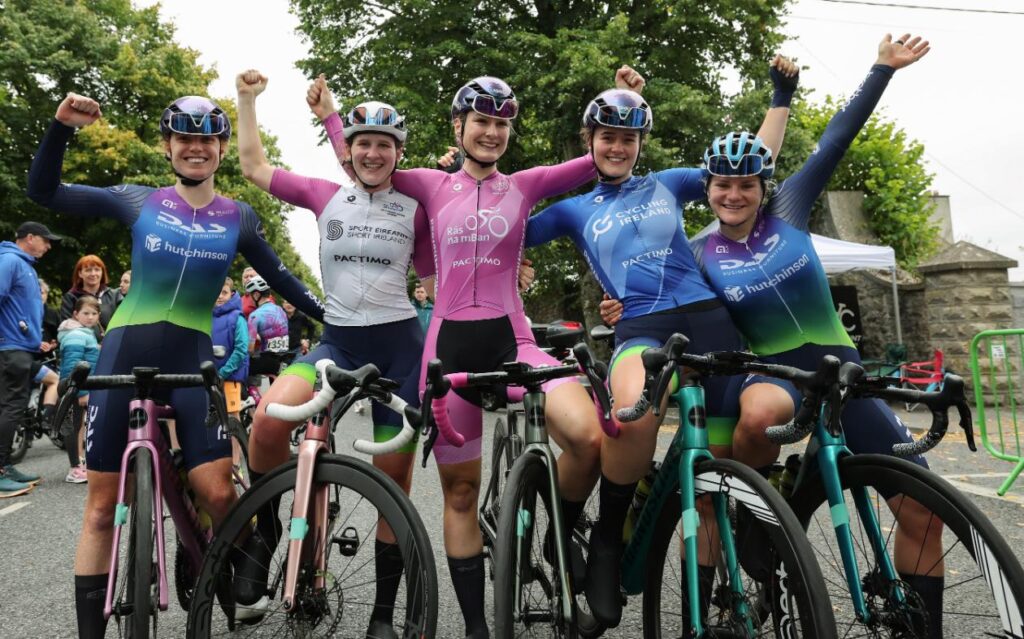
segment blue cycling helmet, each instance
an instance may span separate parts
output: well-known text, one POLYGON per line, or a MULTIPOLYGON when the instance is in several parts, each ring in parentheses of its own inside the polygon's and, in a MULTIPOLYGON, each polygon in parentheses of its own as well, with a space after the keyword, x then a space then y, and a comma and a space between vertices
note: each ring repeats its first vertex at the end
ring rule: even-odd
POLYGON ((775 167, 772 152, 756 134, 748 132, 731 132, 715 139, 705 151, 702 166, 705 177, 712 176, 737 177, 756 176, 766 180, 773 176, 775 167))
POLYGON ((653 126, 653 113, 648 103, 636 92, 623 89, 611 89, 603 92, 589 102, 584 112, 582 124, 585 128, 593 129, 599 126, 636 130, 644 134, 649 133, 653 126))
POLYGON ((230 139, 231 133, 231 125, 228 116, 218 105, 208 98, 197 96, 185 96, 176 100, 164 110, 160 120, 160 134, 167 139, 173 132, 185 135, 209 135, 218 137, 224 140, 230 139))
POLYGON ((452 120, 456 119, 461 115, 470 111, 474 111, 486 116, 507 119, 514 119, 518 113, 518 104, 514 93, 507 83, 497 77, 483 76, 474 79, 459 89, 452 102, 451 111, 452 120))

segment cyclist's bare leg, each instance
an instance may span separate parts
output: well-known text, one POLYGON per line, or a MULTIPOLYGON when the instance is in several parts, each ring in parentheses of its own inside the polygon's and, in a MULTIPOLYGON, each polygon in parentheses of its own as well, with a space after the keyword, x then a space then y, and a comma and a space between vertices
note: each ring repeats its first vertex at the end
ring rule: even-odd
MULTIPOLYGON (((618 438, 603 437, 601 447, 601 474, 617 484, 629 484, 639 481, 649 470, 656 446, 658 428, 664 416, 658 417, 650 411, 638 420, 627 423, 616 422, 621 429, 618 438)), ((611 391, 614 398, 613 413, 618 409, 633 406, 639 398, 643 390, 645 375, 640 353, 623 355, 615 361, 610 380, 611 391)))
POLYGON ((200 506, 209 514, 216 530, 225 517, 228 511, 237 499, 237 494, 232 481, 230 456, 199 465, 189 472, 189 483, 195 493, 200 506))
MULTIPOLYGON (((407 495, 410 491, 415 457, 415 453, 394 453, 383 455, 373 456, 373 464, 397 483, 407 495)), ((394 534, 387 522, 381 519, 377 531, 377 540, 386 543, 392 544, 396 542, 394 534)))
POLYGON ((794 409, 791 396, 780 387, 769 383, 756 383, 746 388, 740 396, 740 417, 733 433, 732 452, 733 458, 755 469, 761 469, 775 462, 782 448, 765 437, 765 431, 769 426, 787 423, 793 417, 794 409))
POLYGON ((285 375, 278 378, 262 398, 255 412, 249 440, 249 464, 252 471, 258 473, 266 473, 289 460, 289 434, 299 423, 285 421, 271 417, 266 414, 266 405, 271 402, 289 405, 296 405, 309 400, 312 395, 312 385, 303 378, 293 375, 285 375))
POLYGON ((918 502, 901 496, 895 496, 888 500, 889 507, 897 518, 898 526, 894 536, 894 559, 897 571, 903 574, 923 574, 935 577, 944 576, 943 548, 942 544, 943 522, 918 502))
POLYGON ((439 464, 438 467, 444 499, 443 527, 445 549, 448 556, 461 558, 474 556, 482 552, 482 539, 477 519, 477 511, 481 477, 481 459, 451 464, 439 464))
POLYGON ((58 400, 58 390, 59 378, 56 372, 51 371, 43 377, 42 383, 44 386, 42 405, 56 405, 58 400))
POLYGON ((76 552, 74 569, 75 575, 97 575, 107 573, 109 568, 110 552, 113 535, 113 525, 118 486, 119 473, 113 472, 102 472, 89 470, 86 504, 84 511, 82 528, 76 552))
POLYGON ((603 436, 593 401, 580 383, 573 382, 559 385, 547 394, 545 414, 550 433, 563 452, 558 459, 559 484, 562 496, 566 501, 584 502, 592 491, 600 472, 600 458, 603 436))

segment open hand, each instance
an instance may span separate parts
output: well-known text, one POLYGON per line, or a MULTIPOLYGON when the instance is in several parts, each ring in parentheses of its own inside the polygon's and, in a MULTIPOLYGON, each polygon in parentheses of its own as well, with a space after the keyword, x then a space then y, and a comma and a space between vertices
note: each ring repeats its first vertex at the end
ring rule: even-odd
POLYGON ((930 50, 929 42, 920 36, 913 36, 909 33, 905 33, 893 42, 892 34, 886 34, 878 46, 878 58, 876 63, 890 66, 897 70, 912 64, 927 54, 930 50))

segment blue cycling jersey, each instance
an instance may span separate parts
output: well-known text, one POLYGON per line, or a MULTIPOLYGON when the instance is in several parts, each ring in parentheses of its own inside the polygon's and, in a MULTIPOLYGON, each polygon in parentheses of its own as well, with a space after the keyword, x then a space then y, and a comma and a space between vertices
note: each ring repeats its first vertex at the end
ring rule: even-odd
POLYGON ((570 237, 583 254, 605 291, 624 304, 623 319, 629 319, 716 297, 694 261, 683 225, 682 209, 686 202, 704 198, 700 169, 681 168, 667 170, 632 178, 619 185, 601 183, 590 193, 562 200, 529 219, 526 234, 526 247, 535 246, 562 236, 570 237))
POLYGON ((131 263, 133 286, 107 326, 108 331, 120 326, 167 322, 210 335, 212 319, 211 311, 236 253, 240 252, 271 286, 304 312, 318 319, 322 318, 323 308, 319 300, 289 272, 265 239, 258 217, 248 204, 218 196, 202 208, 194 208, 181 197, 173 186, 158 189, 136 185, 122 185, 106 188, 60 183, 64 150, 75 129, 54 121, 44 137, 29 173, 29 195, 35 201, 54 210, 73 215, 112 218, 129 227, 132 238, 131 263))
POLYGON ((713 289, 726 306, 753 351, 761 355, 782 353, 809 344, 853 347, 852 343, 835 310, 826 275, 812 244, 808 227, 812 207, 851 143, 876 106, 894 71, 891 66, 875 65, 851 97, 834 115, 812 153, 801 169, 779 185, 758 217, 748 237, 741 241, 731 240, 721 233, 716 222, 699 233, 690 244, 696 258, 713 289))

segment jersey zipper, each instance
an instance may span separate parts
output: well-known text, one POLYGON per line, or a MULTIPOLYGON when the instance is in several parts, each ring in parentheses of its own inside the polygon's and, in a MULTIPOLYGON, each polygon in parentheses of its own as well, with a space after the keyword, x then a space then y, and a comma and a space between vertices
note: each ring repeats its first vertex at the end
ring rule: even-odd
MULTIPOLYGON (((360 260, 359 264, 360 272, 360 276, 359 280, 360 286, 360 292, 364 299, 367 291, 365 276, 366 240, 365 234, 360 241, 360 260)), ((364 228, 369 228, 370 214, 373 204, 373 193, 368 191, 368 203, 364 213, 364 228)), ((363 317, 361 321, 366 322, 369 318, 363 317)))
POLYGON ((473 289, 473 307, 478 306, 477 299, 477 284, 478 252, 478 245, 480 233, 480 205, 482 181, 478 179, 476 182, 476 209, 473 216, 477 218, 476 223, 477 230, 474 233, 474 257, 472 266, 473 276, 472 291, 473 289))
POLYGON ((197 209, 192 206, 192 211, 193 215, 190 227, 187 245, 185 249, 185 253, 183 262, 179 277, 170 305, 169 313, 173 308, 183 280, 184 275, 191 252, 192 241, 194 236, 197 213, 197 209))
POLYGON ((765 278, 766 283, 771 287, 790 316, 798 330, 803 334, 804 332, 797 318, 791 308, 786 301, 781 293, 772 281, 771 278, 764 269, 761 262, 757 260, 755 255, 749 245, 748 241, 744 241, 743 244, 752 258, 757 264, 759 270, 765 278))

